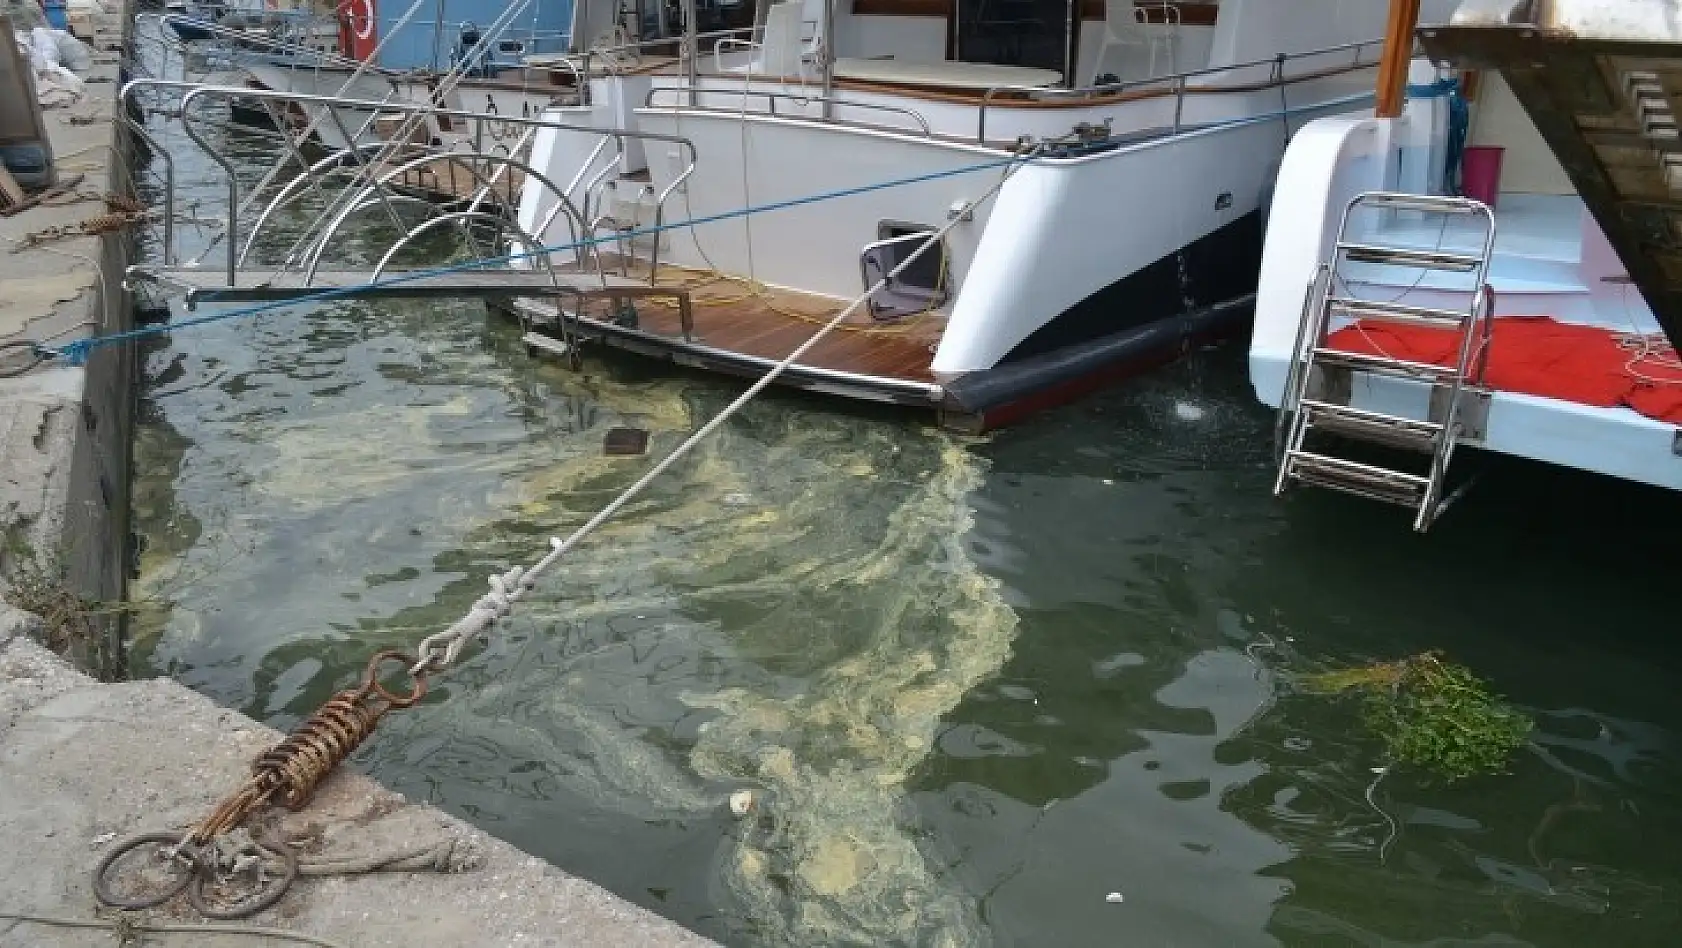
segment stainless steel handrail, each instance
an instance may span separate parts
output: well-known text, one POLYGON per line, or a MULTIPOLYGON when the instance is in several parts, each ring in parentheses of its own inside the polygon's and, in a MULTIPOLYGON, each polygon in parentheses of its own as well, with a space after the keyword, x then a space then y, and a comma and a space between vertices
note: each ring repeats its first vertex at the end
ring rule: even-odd
MULTIPOLYGON (((599 47, 591 46, 581 53, 553 54, 560 56, 578 57, 588 54, 603 54, 636 51, 663 45, 681 44, 683 36, 672 36, 599 47)), ((745 26, 697 33, 697 40, 720 38, 745 33, 751 34, 760 30, 762 26, 745 26)), ((538 54, 547 58, 552 54, 538 54)))
MULTIPOLYGON (((530 129, 541 128, 585 134, 617 142, 622 153, 625 139, 662 142, 681 148, 688 159, 685 167, 657 196, 656 225, 663 221, 665 201, 693 175, 698 157, 693 142, 684 137, 653 132, 602 128, 563 123, 537 116, 498 116, 460 110, 438 109, 427 103, 387 102, 232 86, 213 86, 174 81, 144 79, 128 82, 120 93, 126 102, 140 89, 156 87, 188 89, 177 109, 187 136, 227 173, 229 181, 229 205, 226 236, 229 245, 227 275, 230 286, 237 282, 237 268, 243 254, 239 239, 240 185, 230 161, 220 153, 195 128, 191 120, 195 105, 202 100, 242 98, 264 102, 305 103, 357 111, 422 114, 472 121, 494 120, 530 129)), ((480 155, 491 162, 514 166, 570 204, 567 194, 536 169, 514 158, 480 155)), ((357 204, 353 200, 326 231, 330 237, 357 204)), ((310 262, 316 262, 325 241, 318 241, 310 262)), ((380 184, 392 177, 401 171, 386 171, 380 184)), ((574 206, 572 216, 582 227, 584 222, 574 206)), ((166 194, 166 208, 173 208, 173 196, 166 194)), ((360 158, 355 149, 347 149, 345 154, 360 158)), ((576 178, 569 188, 576 188, 576 178)))
MULTIPOLYGON (((580 75, 587 79, 592 75, 591 64, 598 56, 607 67, 607 75, 619 75, 618 64, 608 57, 614 54, 629 52, 640 56, 641 51, 658 46, 677 45, 683 43, 683 36, 674 36, 599 47, 591 46, 580 52, 572 53, 539 54, 522 58, 521 65, 526 68, 542 71, 550 69, 555 64, 566 63, 575 75, 580 75)), ((698 40, 732 37, 745 33, 751 35, 763 27, 749 26, 710 31, 697 34, 698 40)))
MULTIPOLYGON (((357 211, 372 204, 393 180, 440 161, 457 161, 466 156, 465 169, 485 191, 494 190, 494 178, 488 178, 479 170, 478 162, 511 166, 522 172, 526 181, 537 181, 568 204, 572 213, 568 220, 577 220, 582 228, 582 216, 548 176, 524 161, 481 153, 464 156, 454 152, 433 152, 411 159, 396 167, 384 170, 357 194, 320 234, 305 262, 304 285, 310 285, 319 267, 321 257, 342 226, 357 211)), ((572 242, 577 243, 579 230, 574 228, 572 242)), ((581 251, 577 256, 582 263, 581 251)))
POLYGON ((1354 52, 1351 62, 1342 68, 1347 71, 1377 65, 1377 60, 1363 64, 1361 55, 1364 48, 1373 47, 1383 50, 1384 38, 1377 38, 1244 62, 1177 73, 1166 76, 1073 88, 1004 85, 991 87, 983 94, 978 119, 977 143, 985 144, 987 112, 997 94, 1015 93, 1032 98, 1106 98, 1141 89, 1166 86, 1160 93, 1175 96, 1175 117, 1174 130, 1178 132, 1188 86, 1188 80, 1264 66, 1271 67, 1266 82, 1255 84, 1261 90, 1313 79, 1319 76, 1285 77, 1282 72, 1286 63, 1346 51, 1354 52))
MULTIPOLYGON (((907 108, 819 95, 806 95, 776 91, 739 88, 709 88, 695 90, 699 95, 760 96, 768 100, 767 114, 780 117, 813 119, 811 116, 782 116, 775 109, 776 100, 785 99, 801 103, 826 102, 835 106, 878 111, 907 116, 917 123, 918 129, 924 137, 933 137, 930 124, 924 116, 914 110, 907 108)), ((740 110, 730 110, 688 105, 656 106, 654 100, 656 95, 663 92, 688 94, 689 90, 673 86, 652 87, 644 97, 644 107, 685 108, 701 111, 714 111, 738 114, 740 110)), ((844 123, 829 119, 829 124, 863 124, 859 123, 844 123)))
POLYGON ((362 66, 365 74, 376 76, 393 83, 407 74, 366 63, 362 61, 295 43, 249 33, 242 29, 227 27, 218 23, 175 13, 151 14, 136 14, 136 20, 156 20, 161 27, 173 19, 192 23, 194 29, 241 42, 254 47, 260 47, 273 52, 295 54, 313 60, 322 65, 335 66, 354 69, 362 66))

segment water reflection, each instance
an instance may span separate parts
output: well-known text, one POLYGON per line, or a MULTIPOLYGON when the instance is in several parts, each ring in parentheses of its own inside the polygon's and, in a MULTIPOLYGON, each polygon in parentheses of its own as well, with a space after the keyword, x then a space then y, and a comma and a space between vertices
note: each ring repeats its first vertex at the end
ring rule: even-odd
POLYGON ((1224 944, 1666 944, 1682 867, 1670 848, 1640 842, 1673 837, 1680 814, 1675 796, 1677 659, 1655 602, 1623 594, 1634 582, 1657 580, 1661 538, 1682 525, 1676 506, 1648 509, 1647 529, 1605 534, 1609 509, 1669 498, 1623 485, 1497 466, 1481 492, 1423 541, 1384 508, 1312 493, 1280 502, 1269 499, 1268 417, 1250 409, 1237 366, 1218 355, 1056 416, 1045 429, 996 440, 971 542, 1021 614, 1016 649, 996 683, 976 689, 948 719, 949 735, 917 784, 917 803, 949 846, 967 888, 986 893, 985 914, 999 941, 1014 944, 1224 944), (1535 747, 1516 760, 1513 775, 1445 789, 1406 774, 1376 774, 1381 749, 1361 734, 1354 707, 1294 691, 1292 673, 1429 649, 1446 647, 1538 715, 1535 747), (1557 517, 1549 535, 1513 529, 1516 513, 1537 520, 1565 488, 1581 516, 1557 517), (1186 391, 1197 392, 1202 412, 1185 410, 1186 391))

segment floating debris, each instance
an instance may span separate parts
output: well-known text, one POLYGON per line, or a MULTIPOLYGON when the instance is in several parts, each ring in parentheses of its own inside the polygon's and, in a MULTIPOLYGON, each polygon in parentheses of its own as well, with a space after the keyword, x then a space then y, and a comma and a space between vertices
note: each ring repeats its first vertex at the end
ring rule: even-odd
POLYGON ((1302 681, 1309 691, 1336 695, 1358 690, 1364 694, 1363 722, 1385 744, 1391 759, 1453 782, 1472 776, 1505 773, 1511 754, 1525 743, 1534 722, 1506 703, 1466 668, 1443 661, 1439 652, 1430 651, 1397 661, 1307 675, 1302 681))
POLYGON ((616 427, 608 430, 604 440, 604 453, 610 456, 638 456, 646 453, 650 434, 646 430, 626 427, 616 427))
POLYGON ((1195 422, 1203 420, 1208 412, 1202 405, 1186 400, 1175 400, 1173 407, 1173 413, 1176 419, 1185 422, 1195 422))
POLYGON ((730 794, 728 802, 729 808, 732 814, 737 817, 745 817, 754 811, 757 806, 757 800, 752 790, 740 790, 730 794))

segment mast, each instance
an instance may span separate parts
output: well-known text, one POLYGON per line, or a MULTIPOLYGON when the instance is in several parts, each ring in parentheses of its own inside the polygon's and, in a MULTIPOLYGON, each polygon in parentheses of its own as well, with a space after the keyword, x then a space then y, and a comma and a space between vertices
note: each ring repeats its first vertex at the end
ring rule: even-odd
POLYGON ((1377 118, 1394 118, 1400 116, 1403 107, 1406 82, 1412 53, 1414 33, 1419 14, 1420 0, 1390 0, 1384 46, 1378 69, 1375 114, 1377 118))

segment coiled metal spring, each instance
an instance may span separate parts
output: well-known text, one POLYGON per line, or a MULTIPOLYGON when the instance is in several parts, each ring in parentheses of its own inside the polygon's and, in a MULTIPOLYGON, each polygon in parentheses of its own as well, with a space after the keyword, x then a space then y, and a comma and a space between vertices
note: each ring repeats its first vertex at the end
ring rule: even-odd
POLYGON ((170 833, 149 833, 127 839, 110 850, 94 872, 95 897, 108 906, 135 910, 160 904, 186 889, 190 902, 207 917, 225 919, 249 916, 278 901, 297 874, 297 858, 284 843, 258 843, 259 847, 278 858, 284 867, 279 880, 227 910, 213 906, 206 892, 218 873, 212 857, 213 841, 239 826, 260 807, 273 800, 295 810, 305 806, 322 780, 372 734, 380 719, 390 710, 411 707, 427 693, 424 673, 414 677, 414 689, 406 695, 392 693, 377 681, 381 665, 393 661, 408 670, 417 660, 398 651, 383 651, 371 657, 359 686, 336 693, 280 743, 261 754, 252 765, 252 775, 181 839, 170 833), (156 846, 165 863, 179 862, 184 871, 151 892, 131 896, 118 891, 107 877, 122 857, 142 846, 156 846))
POLYGON ((296 811, 306 805, 319 782, 368 738, 386 711, 410 707, 426 695, 425 677, 416 677, 413 690, 407 695, 394 694, 379 683, 377 675, 381 665, 391 660, 409 668, 416 659, 390 649, 373 655, 358 686, 335 694, 279 744, 260 755, 253 764, 251 778, 188 834, 188 841, 202 844, 240 824, 255 808, 272 799, 296 811))

